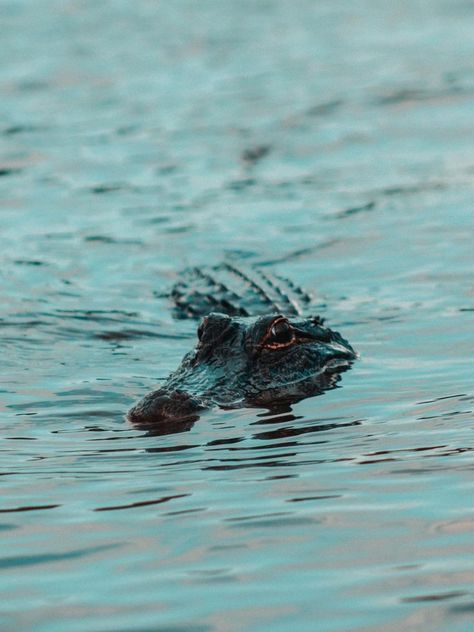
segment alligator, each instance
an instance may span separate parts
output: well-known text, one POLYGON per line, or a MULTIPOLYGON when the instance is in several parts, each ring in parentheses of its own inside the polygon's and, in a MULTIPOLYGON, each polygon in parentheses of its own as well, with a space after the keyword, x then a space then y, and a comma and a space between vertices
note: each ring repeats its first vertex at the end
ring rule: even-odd
POLYGON ((222 408, 259 407, 270 409, 276 404, 293 403, 335 387, 341 373, 350 367, 357 355, 353 348, 339 333, 328 328, 321 317, 306 315, 313 300, 308 293, 285 278, 269 274, 256 267, 243 270, 228 262, 217 266, 186 269, 169 294, 174 306, 174 315, 179 318, 202 318, 197 330, 197 346, 186 354, 177 370, 171 374, 160 388, 146 395, 127 414, 129 421, 137 427, 146 428, 184 423, 193 424, 203 410, 217 406, 222 408))

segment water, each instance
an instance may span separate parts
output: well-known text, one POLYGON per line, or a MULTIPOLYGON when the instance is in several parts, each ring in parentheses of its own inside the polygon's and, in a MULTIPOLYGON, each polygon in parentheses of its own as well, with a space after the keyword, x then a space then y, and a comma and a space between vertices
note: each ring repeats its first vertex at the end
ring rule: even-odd
POLYGON ((465 1, 365 2, 166 2, 3 1, 0 82, 1 291, 2 379, 1 394, 1 625, 4 630, 66 631, 315 631, 471 630, 474 623, 474 539, 473 236, 474 4, 465 1), (131 404, 167 376, 193 344, 196 323, 174 320, 164 294, 186 265, 214 264, 226 258, 259 263, 313 290, 322 315, 355 346, 362 356, 336 389, 294 405, 292 411, 271 416, 265 410, 209 411, 187 432, 154 437, 132 428, 122 417, 131 404))

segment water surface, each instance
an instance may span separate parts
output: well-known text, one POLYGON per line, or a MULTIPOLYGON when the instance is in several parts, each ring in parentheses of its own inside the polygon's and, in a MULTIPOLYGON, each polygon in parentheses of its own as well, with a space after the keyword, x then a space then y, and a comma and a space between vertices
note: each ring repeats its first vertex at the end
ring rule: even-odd
POLYGON ((1 625, 5 630, 65 631, 314 631, 471 630, 474 610, 473 413, 474 300, 472 238, 473 233, 474 7, 470 2, 272 2, 124 2, 3 0, 0 4, 2 31, 0 80, 1 298, 2 373, 1 398, 1 625), (227 258, 240 263, 258 263, 311 289, 320 313, 356 347, 362 357, 335 389, 272 415, 265 410, 209 411, 187 432, 153 437, 128 425, 123 416, 132 403, 165 378, 194 343, 196 323, 173 319, 165 293, 186 265, 214 264, 227 258))

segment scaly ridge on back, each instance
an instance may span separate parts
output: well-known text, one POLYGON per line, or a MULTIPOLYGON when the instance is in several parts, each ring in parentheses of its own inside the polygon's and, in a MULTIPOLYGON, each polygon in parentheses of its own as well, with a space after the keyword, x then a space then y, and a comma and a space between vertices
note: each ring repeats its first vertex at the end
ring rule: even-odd
POLYGON ((218 312, 233 316, 255 316, 274 313, 283 313, 289 316, 303 315, 312 300, 308 293, 288 280, 277 275, 270 275, 257 266, 249 266, 245 270, 227 262, 211 267, 196 267, 185 270, 171 291, 170 296, 175 305, 175 316, 182 318, 198 318, 213 312, 218 312))

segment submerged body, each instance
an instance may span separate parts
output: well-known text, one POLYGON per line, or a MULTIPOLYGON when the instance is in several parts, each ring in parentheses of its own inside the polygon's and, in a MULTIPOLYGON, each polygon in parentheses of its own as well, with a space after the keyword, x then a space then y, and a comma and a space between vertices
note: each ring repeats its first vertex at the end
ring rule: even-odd
POLYGON ((226 263, 211 269, 194 269, 187 271, 171 293, 180 317, 204 316, 197 330, 198 342, 195 348, 185 356, 177 370, 170 375, 162 387, 148 394, 129 411, 128 419, 137 426, 145 427, 196 420, 201 410, 214 406, 229 408, 252 406, 270 407, 278 403, 291 403, 322 392, 336 385, 340 373, 347 369, 357 356, 348 342, 338 333, 324 326, 320 317, 304 317, 300 314, 310 301, 308 294, 285 279, 270 277, 257 269, 252 269, 250 274, 226 263), (249 316, 253 306, 254 316, 249 316))

